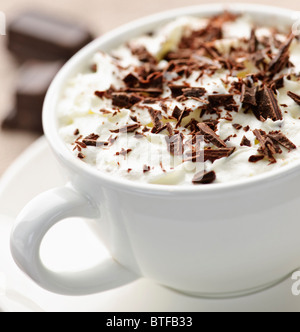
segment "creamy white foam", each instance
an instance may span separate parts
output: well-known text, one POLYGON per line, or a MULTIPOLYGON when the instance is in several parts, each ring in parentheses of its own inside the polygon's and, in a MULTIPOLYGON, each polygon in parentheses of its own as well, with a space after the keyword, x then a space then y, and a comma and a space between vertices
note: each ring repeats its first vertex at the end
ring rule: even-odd
MULTIPOLYGON (((275 121, 268 119, 264 122, 258 120, 252 112, 244 113, 241 106, 240 95, 233 96, 239 108, 238 112, 231 112, 232 121, 220 117, 216 133, 224 140, 231 135, 237 135, 226 142, 228 147, 235 147, 235 152, 229 157, 210 162, 201 163, 183 162, 183 157, 171 155, 165 138, 168 134, 165 130, 158 134, 150 133, 153 126, 151 116, 143 103, 135 105, 130 109, 122 108, 117 111, 111 99, 95 97, 95 91, 104 91, 113 86, 116 90, 124 88, 124 77, 142 64, 132 53, 128 46, 124 45, 109 55, 97 52, 91 60, 90 65, 96 64, 97 72, 88 71, 80 73, 68 82, 57 111, 60 124, 60 135, 76 158, 79 152, 75 147, 74 142, 79 135, 74 135, 78 128, 81 136, 85 137, 93 133, 99 136, 98 142, 106 142, 110 139, 119 138, 110 146, 88 146, 82 149, 83 161, 99 170, 135 181, 153 183, 177 185, 191 185, 195 172, 205 168, 206 171, 215 171, 217 176, 216 183, 228 182, 251 177, 277 169, 300 158, 300 107, 287 94, 288 90, 300 95, 300 86, 299 81, 284 79, 284 88, 279 89, 277 99, 283 114, 283 120, 275 121), (282 149, 282 153, 276 155, 276 163, 271 164, 267 159, 254 163, 248 162, 249 157, 257 154, 259 144, 252 130, 260 129, 266 132, 281 130, 298 148, 293 150, 282 149), (135 133, 112 133, 115 129, 136 123, 131 116, 137 117, 141 126, 138 133, 145 127, 149 127, 150 131, 144 132, 142 138, 136 138, 135 133), (251 147, 239 145, 244 135, 251 141, 251 147), (232 123, 250 127, 249 131, 233 129, 232 123), (123 148, 132 150, 127 154, 119 154, 123 148), (150 168, 150 172, 145 172, 144 165, 150 168), (112 113, 103 115, 102 109, 112 113)), ((152 36, 143 36, 130 41, 131 46, 137 47, 144 46, 154 56, 160 60, 169 50, 175 50, 182 36, 190 34, 192 30, 202 29, 209 20, 187 17, 183 17, 157 30, 152 36)), ((257 69, 245 59, 239 59, 246 65, 246 69, 229 74, 229 70, 221 68, 212 75, 205 74, 199 79, 201 71, 194 71, 190 77, 177 77, 176 85, 189 84, 193 87, 204 87, 207 92, 202 98, 206 101, 209 94, 230 94, 230 84, 225 84, 227 80, 231 83, 252 72, 257 73, 257 69)), ((246 47, 253 25, 249 17, 243 16, 234 21, 225 23, 223 27, 223 38, 215 42, 216 49, 223 53, 230 53, 231 47, 246 47)), ((171 116, 175 107, 192 109, 191 114, 183 120, 179 129, 185 136, 185 142, 189 139, 190 130, 184 127, 193 117, 199 121, 213 117, 207 114, 200 118, 201 109, 206 103, 192 99, 181 102, 172 98, 170 88, 165 83, 162 98, 166 98, 165 104, 168 108, 166 113, 159 102, 149 105, 154 109, 162 112, 164 118, 171 116)), ((300 43, 294 40, 290 50, 290 60, 294 66, 280 73, 300 73, 300 43)), ((271 35, 271 29, 263 27, 256 30, 256 37, 260 40, 271 35)), ((219 66, 218 62, 207 57, 198 58, 219 66)), ((167 61, 161 60, 158 66, 162 69, 169 65, 167 61)), ((163 119, 164 123, 169 122, 175 130, 176 120, 163 119)), ((284 41, 286 36, 278 34, 276 39, 284 41)), ((175 73, 165 73, 168 80, 175 73)), ((274 45, 273 53, 278 51, 274 45)))

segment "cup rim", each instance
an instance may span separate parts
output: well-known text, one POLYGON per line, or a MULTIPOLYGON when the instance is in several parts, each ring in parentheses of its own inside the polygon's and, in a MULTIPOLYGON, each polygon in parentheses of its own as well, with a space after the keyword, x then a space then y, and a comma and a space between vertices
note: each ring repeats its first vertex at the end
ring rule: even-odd
POLYGON ((222 183, 215 183, 208 185, 167 185, 144 183, 137 182, 119 177, 115 177, 103 171, 98 170, 75 158, 61 138, 59 134, 55 109, 56 109, 62 87, 70 75, 74 67, 79 66, 85 60, 91 56, 104 45, 115 38, 143 28, 152 24, 164 22, 180 16, 190 15, 194 16, 203 17, 210 16, 226 10, 236 13, 247 13, 251 15, 260 15, 264 14, 269 17, 273 15, 284 20, 290 20, 291 23, 300 17, 296 11, 279 7, 265 5, 233 3, 231 4, 209 4, 193 6, 187 6, 165 11, 136 20, 132 21, 113 30, 96 39, 90 43, 73 56, 63 67, 56 76, 49 88, 44 102, 43 111, 43 124, 45 135, 52 149, 67 165, 77 173, 81 172, 88 173, 90 176, 98 178, 103 183, 119 189, 131 190, 156 194, 174 194, 179 193, 187 195, 199 193, 207 194, 236 189, 241 189, 269 183, 291 176, 300 172, 300 160, 292 162, 276 170, 256 175, 250 178, 234 181, 222 183))

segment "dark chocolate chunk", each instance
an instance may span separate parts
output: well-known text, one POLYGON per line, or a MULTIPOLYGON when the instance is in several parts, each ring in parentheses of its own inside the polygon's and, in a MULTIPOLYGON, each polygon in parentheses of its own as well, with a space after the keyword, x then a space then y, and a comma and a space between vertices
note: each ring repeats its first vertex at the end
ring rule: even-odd
POLYGON ((257 138, 261 146, 261 149, 259 149, 259 152, 261 152, 268 158, 271 163, 276 163, 276 160, 273 155, 277 153, 277 150, 272 140, 267 136, 265 132, 261 130, 255 129, 253 132, 254 134, 257 138))
POLYGON ((182 112, 180 108, 177 106, 176 105, 173 111, 172 116, 173 117, 177 120, 180 118, 182 112))
POLYGON ((85 157, 86 156, 81 153, 78 153, 78 158, 80 159, 84 159, 85 157))
POLYGON ((113 105, 122 108, 130 108, 142 100, 142 98, 134 94, 131 94, 123 92, 114 92, 113 94, 112 92, 112 97, 113 105))
POLYGON ((300 104, 300 95, 294 93, 290 91, 287 93, 289 97, 295 101, 299 106, 300 104))
POLYGON ((201 98, 206 93, 206 89, 204 88, 199 87, 197 88, 191 87, 193 88, 187 88, 182 90, 185 97, 192 98, 201 98))
POLYGON ((253 111, 256 116, 259 120, 265 120, 270 117, 273 121, 282 120, 282 113, 280 108, 276 97, 272 89, 271 89, 266 86, 262 90, 258 92, 257 97, 257 108, 253 109, 253 111))
POLYGON ((229 157, 235 150, 234 146, 233 148, 228 148, 210 149, 205 149, 204 152, 204 161, 210 160, 211 162, 215 162, 214 161, 225 157, 229 157))
POLYGON ((155 64, 157 63, 157 61, 153 55, 149 53, 147 49, 146 48, 142 46, 138 47, 132 47, 130 44, 132 54, 136 56, 141 62, 155 64))
POLYGON ((242 140, 240 144, 240 146, 246 146, 251 147, 251 143, 249 139, 248 140, 246 136, 243 136, 242 140))
POLYGON ((274 132, 270 132, 267 136, 272 140, 276 142, 282 146, 289 150, 292 150, 297 148, 295 144, 288 139, 284 134, 279 131, 272 131, 274 132))
POLYGON ((294 40, 294 35, 291 35, 281 46, 277 54, 270 63, 268 69, 269 72, 274 75, 278 73, 288 65, 289 61, 289 49, 293 40, 294 40))
POLYGON ((257 51, 258 45, 258 41, 256 35, 256 30, 254 27, 251 31, 251 34, 249 42, 249 52, 251 53, 255 53, 257 51))
POLYGON ((63 64, 62 62, 51 62, 29 61, 22 66, 18 80, 18 83, 16 89, 16 103, 14 111, 8 115, 2 124, 3 129, 19 129, 43 133, 42 122, 42 111, 44 99, 49 86, 57 73, 63 64))
POLYGON ((257 87, 253 85, 251 86, 250 87, 245 84, 243 84, 242 89, 241 101, 244 105, 248 105, 257 106, 256 95, 257 91, 257 87))
POLYGON ((222 140, 220 138, 207 124, 203 123, 198 123, 197 125, 199 129, 201 134, 213 144, 218 147, 226 147, 226 143, 222 140))
POLYGON ((182 133, 180 133, 175 135, 167 137, 166 136, 166 140, 169 152, 174 155, 182 155, 184 151, 184 147, 183 142, 184 137, 182 133))
POLYGON ((203 171, 196 173, 192 180, 193 184, 209 184, 213 183, 216 179, 216 173, 213 171, 207 172, 203 171))
POLYGON ((253 155, 251 156, 250 156, 248 161, 252 163, 255 163, 264 159, 264 155, 253 155))
POLYGON ((110 132, 115 133, 123 133, 127 132, 129 133, 133 132, 139 128, 140 128, 140 125, 138 124, 132 124, 134 125, 130 125, 124 126, 118 129, 114 130, 110 130, 110 132))
POLYGON ((183 89, 189 88, 188 87, 183 85, 179 85, 169 84, 169 87, 172 93, 172 97, 175 98, 179 97, 179 96, 183 95, 183 89))
POLYGON ((214 107, 218 107, 231 105, 235 104, 234 96, 231 94, 218 94, 214 95, 209 95, 208 99, 211 106, 214 107))
POLYGON ((233 127, 237 130, 238 130, 242 129, 242 125, 238 124, 232 124, 233 127))
POLYGON ((148 110, 153 124, 153 128, 151 132, 157 134, 163 130, 164 130, 163 125, 162 121, 161 123, 162 116, 161 112, 151 108, 148 110))
POLYGON ((99 137, 99 135, 93 134, 92 134, 88 136, 83 139, 82 142, 87 146, 92 146, 96 147, 97 145, 97 141, 99 137))
POLYGON ((88 43, 93 40, 93 38, 89 31, 85 28, 76 23, 69 22, 38 12, 25 12, 14 19, 8 27, 8 48, 12 53, 22 60, 34 59, 50 61, 63 60, 67 60, 88 43))

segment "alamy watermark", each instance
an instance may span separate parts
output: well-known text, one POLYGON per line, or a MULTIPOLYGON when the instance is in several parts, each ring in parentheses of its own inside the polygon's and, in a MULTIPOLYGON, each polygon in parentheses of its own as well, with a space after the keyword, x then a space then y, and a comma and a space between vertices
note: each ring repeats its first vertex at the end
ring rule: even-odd
POLYGON ((6 17, 4 13, 5 12, 0 11, 0 36, 2 35, 6 35, 6 17))

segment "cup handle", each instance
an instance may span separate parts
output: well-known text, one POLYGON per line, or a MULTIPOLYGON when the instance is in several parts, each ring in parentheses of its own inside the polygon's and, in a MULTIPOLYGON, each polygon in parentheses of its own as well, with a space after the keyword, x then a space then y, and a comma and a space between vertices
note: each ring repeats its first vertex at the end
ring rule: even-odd
POLYGON ((115 288, 131 282, 139 278, 135 274, 129 271, 110 257, 97 267, 85 271, 73 273, 56 273, 46 268, 42 262, 40 256, 40 248, 42 240, 50 228, 62 220, 69 217, 99 218, 99 210, 88 198, 84 196, 68 185, 68 186, 51 190, 40 195, 30 202, 23 210, 18 217, 13 229, 11 236, 11 251, 14 259, 19 267, 40 286, 55 293, 75 296, 93 294, 115 288))

